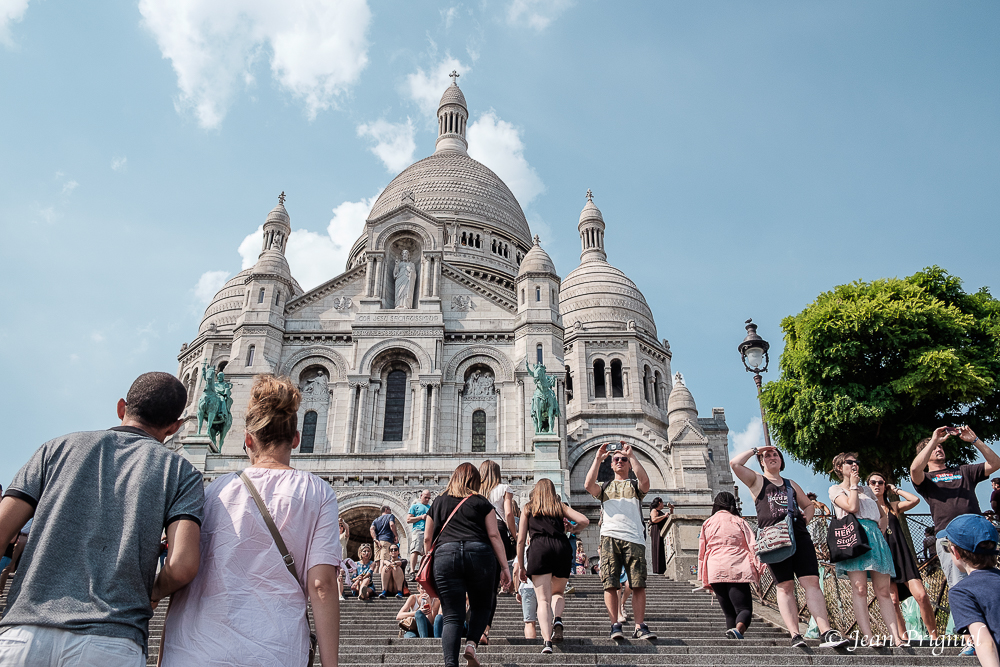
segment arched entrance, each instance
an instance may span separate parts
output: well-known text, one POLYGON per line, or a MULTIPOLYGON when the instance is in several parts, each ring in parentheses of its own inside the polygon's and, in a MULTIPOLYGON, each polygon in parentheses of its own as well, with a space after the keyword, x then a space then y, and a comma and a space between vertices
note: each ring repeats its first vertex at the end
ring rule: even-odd
POLYGON ((347 552, 343 555, 358 561, 358 548, 363 544, 372 542, 369 529, 371 524, 381 513, 381 506, 360 506, 345 510, 341 514, 341 518, 348 524, 350 531, 350 536, 347 546, 347 552))

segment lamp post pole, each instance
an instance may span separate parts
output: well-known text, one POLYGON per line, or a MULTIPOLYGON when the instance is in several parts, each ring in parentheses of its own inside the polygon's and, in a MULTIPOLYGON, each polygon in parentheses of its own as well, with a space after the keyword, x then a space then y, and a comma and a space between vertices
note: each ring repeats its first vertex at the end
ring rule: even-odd
POLYGON ((769 357, 768 353, 769 343, 760 337, 757 333, 757 325, 753 323, 751 319, 747 319, 746 324, 747 335, 738 347, 746 371, 754 373, 754 379, 757 389, 757 393, 764 435, 765 447, 772 447, 764 408, 761 401, 762 387, 762 378, 761 373, 766 372, 769 362, 769 357))

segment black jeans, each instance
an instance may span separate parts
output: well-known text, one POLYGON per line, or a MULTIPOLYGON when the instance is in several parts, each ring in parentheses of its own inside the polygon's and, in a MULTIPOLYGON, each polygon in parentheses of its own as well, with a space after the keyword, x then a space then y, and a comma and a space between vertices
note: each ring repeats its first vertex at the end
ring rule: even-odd
POLYGON ((434 582, 441 604, 441 612, 443 616, 442 644, 445 667, 458 667, 459 652, 466 615, 466 594, 469 600, 468 640, 477 644, 488 623, 491 613, 495 574, 498 565, 491 545, 487 543, 471 542, 453 542, 440 545, 433 552, 433 563, 434 582))
POLYGON ((753 606, 750 583, 721 583, 712 582, 711 586, 716 595, 717 599, 726 619, 727 629, 736 628, 737 623, 744 623, 744 632, 751 623, 753 606))

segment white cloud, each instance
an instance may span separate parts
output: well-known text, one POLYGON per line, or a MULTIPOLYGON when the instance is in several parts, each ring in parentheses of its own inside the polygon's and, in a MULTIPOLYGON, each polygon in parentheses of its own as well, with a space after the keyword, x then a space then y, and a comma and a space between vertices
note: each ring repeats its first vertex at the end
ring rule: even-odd
POLYGON ((760 417, 754 416, 749 422, 744 430, 731 435, 733 447, 733 451, 740 452, 745 451, 754 447, 762 447, 764 444, 764 437, 762 421, 760 417))
POLYGON ((508 22, 513 25, 519 25, 524 24, 538 31, 544 30, 561 14, 573 4, 573 0, 512 0, 508 8, 507 16, 508 22))
POLYGON ((405 123, 392 123, 381 119, 369 124, 362 124, 357 127, 357 135, 373 139, 377 144, 369 149, 374 154, 381 160, 390 173, 398 173, 413 162, 413 156, 416 149, 414 138, 414 126, 408 117, 405 123))
POLYGON ((451 27, 458 13, 458 8, 456 5, 445 10, 440 10, 441 15, 447 29, 451 27))
POLYGON ((10 24, 20 21, 23 17, 28 6, 28 0, 0 0, 0 44, 12 49, 16 47, 9 30, 10 24))
POLYGON ((208 271, 202 274, 197 283, 193 289, 194 295, 199 305, 206 307, 222 287, 230 276, 229 272, 221 271, 208 271))
MULTIPOLYGON (((301 229, 293 231, 289 238, 285 252, 292 275, 304 289, 309 290, 345 271, 347 257, 351 247, 363 230, 367 217, 379 193, 372 197, 355 202, 344 202, 335 208, 325 234, 301 229)), ((238 251, 242 258, 242 269, 250 268, 256 263, 263 241, 263 225, 241 242, 238 251)))
POLYGON ((526 206, 546 189, 535 170, 528 163, 523 154, 524 146, 520 136, 520 130, 510 123, 499 119, 494 111, 489 110, 468 126, 469 155, 489 167, 507 184, 522 206, 526 206))
POLYGON ((74 180, 69 180, 63 184, 62 190, 62 194, 65 195, 71 194, 80 184, 74 180))
POLYGON ((127 157, 122 156, 113 158, 111 165, 112 170, 119 172, 125 171, 127 167, 127 157))
POLYGON ((463 65, 460 61, 447 55, 443 60, 426 72, 421 68, 407 77, 407 92, 410 98, 416 102, 424 114, 435 117, 440 99, 447 86, 451 84, 450 71, 457 71, 460 75, 464 75, 471 71, 471 67, 463 65))
POLYGON ((372 14, 365 0, 299 0, 291 4, 267 0, 139 0, 139 7, 144 23, 154 36, 164 57, 171 60, 180 88, 178 109, 193 109, 202 128, 217 128, 221 124, 239 84, 253 85, 252 67, 260 57, 269 54, 271 74, 284 89, 303 102, 309 118, 313 119, 319 111, 330 108, 349 85, 355 82, 367 63, 367 33, 372 14))

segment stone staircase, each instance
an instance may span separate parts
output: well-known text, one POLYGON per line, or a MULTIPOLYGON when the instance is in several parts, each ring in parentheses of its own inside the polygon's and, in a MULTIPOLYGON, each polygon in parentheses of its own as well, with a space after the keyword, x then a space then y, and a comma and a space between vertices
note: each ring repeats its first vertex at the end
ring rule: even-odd
MULTIPOLYGON (((819 649, 817 640, 810 640, 808 649, 790 647, 788 633, 756 616, 743 642, 724 638, 725 624, 721 611, 710 594, 692 592, 692 584, 651 576, 647 596, 647 623, 660 637, 655 642, 626 639, 618 644, 608 637, 609 630, 599 578, 595 575, 573 576, 576 593, 567 597, 564 640, 551 655, 541 655, 541 640, 524 640, 520 604, 510 595, 501 595, 488 646, 480 647, 479 656, 483 665, 541 665, 580 666, 669 665, 679 667, 721 665, 796 667, 803 665, 853 665, 978 667, 976 658, 961 658, 956 647, 860 648, 853 650, 819 649)), ((371 665, 442 666, 440 639, 399 639, 395 615, 402 604, 394 598, 367 602, 349 599, 341 605, 340 665, 371 665)), ((150 624, 150 666, 154 666, 166 605, 160 605, 150 624)), ((634 626, 625 624, 626 636, 634 626)), ((5 590, 0 609, 6 605, 5 590)))

